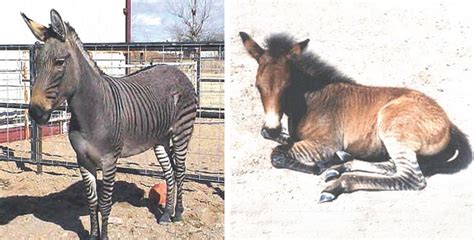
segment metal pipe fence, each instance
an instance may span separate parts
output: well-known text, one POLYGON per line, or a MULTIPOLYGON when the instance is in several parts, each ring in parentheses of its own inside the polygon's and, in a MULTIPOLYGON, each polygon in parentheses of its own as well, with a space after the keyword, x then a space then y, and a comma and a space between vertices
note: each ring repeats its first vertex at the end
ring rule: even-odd
MULTIPOLYGON (((194 133, 190 144, 187 165, 188 170, 187 179, 191 180, 223 183, 224 159, 224 42, 179 43, 171 42, 153 42, 151 43, 85 43, 84 47, 97 64, 106 74, 117 77, 129 74, 148 66, 158 64, 165 64, 174 65, 185 73, 195 86, 199 101, 198 116, 194 133)), ((26 45, 13 44, 0 46, 0 161, 11 161, 21 168, 26 164, 35 164, 37 173, 41 173, 43 166, 59 166, 69 168, 77 168, 75 154, 68 141, 67 136, 70 114, 66 103, 52 113, 52 117, 47 125, 39 127, 29 119, 27 111, 33 83, 35 79, 35 52, 40 45, 26 45)), ((152 151, 149 151, 134 157, 119 160, 118 172, 151 176, 162 176, 161 169, 152 151)))

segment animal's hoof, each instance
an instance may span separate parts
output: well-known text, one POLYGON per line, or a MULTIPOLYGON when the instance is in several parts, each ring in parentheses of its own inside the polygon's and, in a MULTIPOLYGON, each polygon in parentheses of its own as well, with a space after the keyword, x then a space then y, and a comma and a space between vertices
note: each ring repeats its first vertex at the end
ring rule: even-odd
POLYGON ((320 198, 319 203, 331 202, 332 201, 335 199, 335 196, 331 193, 326 192, 322 192, 320 198))
POLYGON ((324 170, 321 170, 325 168, 323 168, 317 164, 313 167, 313 174, 318 175, 318 176, 321 175, 324 170))
POLYGON ((171 223, 170 215, 166 213, 164 214, 160 217, 159 222, 162 225, 167 225, 171 223))
POLYGON ((284 168, 286 165, 286 158, 285 154, 284 154, 280 152, 275 152, 277 153, 272 154, 271 158, 271 162, 274 167, 277 168, 284 168))
POLYGON ((353 156, 348 153, 344 151, 336 151, 335 154, 339 161, 343 163, 348 161, 353 160, 353 156))
POLYGON ((101 240, 109 240, 108 236, 101 236, 101 240))
POLYGON ((98 240, 99 238, 99 236, 95 235, 91 235, 90 237, 89 235, 89 240, 98 240))
POLYGON ((327 182, 335 179, 339 177, 340 175, 340 174, 337 170, 333 169, 330 169, 326 171, 324 178, 325 178, 325 182, 327 182))
POLYGON ((182 215, 180 214, 176 214, 173 218, 172 216, 172 221, 175 222, 179 222, 183 220, 182 215))

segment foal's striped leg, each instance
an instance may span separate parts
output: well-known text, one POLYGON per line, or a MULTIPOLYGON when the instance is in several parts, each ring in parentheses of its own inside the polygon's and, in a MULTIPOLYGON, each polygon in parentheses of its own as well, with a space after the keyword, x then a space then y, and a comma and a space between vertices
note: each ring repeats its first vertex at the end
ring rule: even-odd
POLYGON ((272 153, 271 156, 272 165, 277 168, 284 168, 307 173, 319 175, 329 166, 333 164, 332 157, 334 154, 335 150, 328 147, 323 148, 325 149, 318 148, 319 145, 309 140, 303 140, 290 145, 280 145, 275 148, 272 153))
POLYGON ((108 221, 111 210, 113 203, 112 199, 113 191, 113 186, 115 181, 116 169, 116 158, 110 165, 106 164, 107 165, 102 166, 102 187, 100 193, 99 204, 99 208, 101 215, 102 220, 101 239, 108 239, 107 232, 108 234, 108 221))
POLYGON ((84 183, 86 188, 86 193, 88 201, 89 212, 90 216, 91 229, 90 234, 90 239, 99 239, 99 232, 98 209, 98 198, 97 194, 96 173, 96 169, 92 168, 87 169, 86 167, 81 164, 81 161, 77 161, 79 162, 79 169, 84 183))
MULTIPOLYGON (((171 223, 171 217, 173 214, 174 197, 175 181, 175 177, 173 168, 170 159, 164 146, 162 145, 157 145, 154 149, 156 157, 162 168, 167 186, 166 205, 162 216, 160 217, 159 222, 163 224, 171 223)), ((176 155, 176 153, 173 154, 176 155)))
POLYGON ((410 147, 403 145, 397 141, 383 141, 391 158, 395 166, 395 172, 389 175, 379 174, 381 173, 359 172, 348 172, 343 174, 338 178, 329 182, 329 184, 323 191, 319 202, 326 202, 334 200, 338 195, 359 190, 422 190, 427 184, 418 164, 415 151, 410 147))
POLYGON ((396 172, 395 163, 391 160, 380 162, 370 162, 358 160, 353 160, 340 164, 332 166, 326 171, 325 176, 325 181, 329 181, 340 176, 342 174, 348 172, 362 172, 375 173, 385 175, 391 175, 396 172))

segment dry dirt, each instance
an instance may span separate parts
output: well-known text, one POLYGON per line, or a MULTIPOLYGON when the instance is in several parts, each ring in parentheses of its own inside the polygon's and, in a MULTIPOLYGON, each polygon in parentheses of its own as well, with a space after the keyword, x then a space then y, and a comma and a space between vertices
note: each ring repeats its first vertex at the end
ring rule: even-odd
POLYGON ((354 2, 344 1, 238 1, 227 1, 226 42, 228 67, 230 74, 226 92, 232 111, 228 113, 226 123, 229 147, 226 169, 231 169, 227 181, 227 207, 226 236, 230 239, 250 238, 267 239, 296 239, 300 238, 325 239, 472 239, 472 179, 474 166, 453 175, 436 175, 428 179, 426 189, 418 191, 378 192, 358 192, 342 195, 334 202, 318 205, 319 195, 325 184, 321 177, 291 171, 272 168, 269 157, 271 150, 277 144, 263 139, 258 133, 263 122, 263 112, 257 90, 254 85, 257 63, 245 52, 238 34, 239 30, 247 32, 260 44, 268 34, 282 31, 290 33, 300 40, 310 38, 309 48, 358 82, 369 85, 402 86, 420 90, 437 100, 446 111, 454 123, 470 136, 474 136, 472 125, 472 38, 472 27, 467 7, 462 2, 448 3, 433 1, 417 4, 413 1, 354 2))
MULTIPOLYGON (((0 162, 0 239, 74 239, 86 237, 89 230, 89 218, 84 190, 79 171, 60 167, 43 167, 44 174, 38 175, 34 172, 35 166, 27 165, 30 170, 22 171, 17 168, 14 163, 0 162)), ((184 185, 184 198, 185 210, 183 222, 166 226, 160 225, 156 221, 162 215, 155 205, 149 205, 148 191, 155 184, 164 180, 157 178, 118 173, 114 191, 109 235, 111 239, 222 239, 224 235, 224 184, 186 181, 184 185)), ((222 176, 224 167, 223 150, 224 127, 221 121, 207 121, 196 125, 187 163, 189 173, 222 176)), ((74 153, 65 135, 45 137, 43 148, 43 158, 64 161, 74 161, 74 153)), ((119 160, 119 166, 154 170, 161 170, 152 150, 136 156, 119 160)), ((28 156, 29 141, 19 141, 1 145, 15 149, 15 156, 28 156)))

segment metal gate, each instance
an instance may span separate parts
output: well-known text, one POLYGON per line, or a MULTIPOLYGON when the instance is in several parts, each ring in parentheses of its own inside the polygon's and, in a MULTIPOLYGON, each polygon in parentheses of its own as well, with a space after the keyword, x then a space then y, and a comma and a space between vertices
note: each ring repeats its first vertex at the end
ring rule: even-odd
MULTIPOLYGON (((188 179, 224 183, 224 52, 224 42, 185 43, 163 42, 160 43, 90 43, 84 44, 85 48, 103 71, 112 76, 122 76, 154 64, 167 64, 176 66, 186 74, 193 83, 196 89, 199 101, 198 116, 194 133, 190 146, 188 157, 188 179)), ((0 45, 0 161, 16 161, 16 166, 22 168, 26 164, 35 164, 38 173, 42 173, 42 166, 60 166, 70 168, 77 168, 75 154, 71 147, 67 138, 69 115, 67 104, 54 111, 48 124, 39 128, 27 115, 31 87, 35 80, 34 53, 38 45, 0 45)), ((156 176, 162 176, 160 168, 152 152, 148 151, 132 160, 126 159, 119 160, 118 172, 156 176)))

